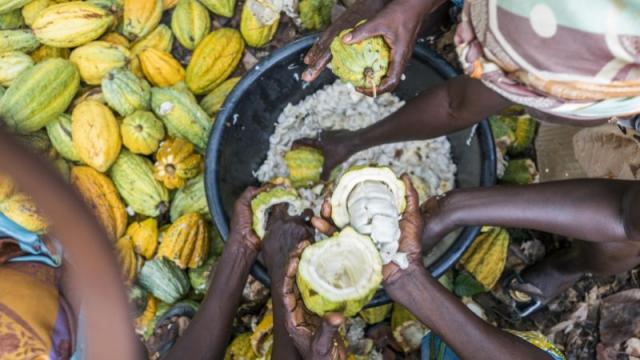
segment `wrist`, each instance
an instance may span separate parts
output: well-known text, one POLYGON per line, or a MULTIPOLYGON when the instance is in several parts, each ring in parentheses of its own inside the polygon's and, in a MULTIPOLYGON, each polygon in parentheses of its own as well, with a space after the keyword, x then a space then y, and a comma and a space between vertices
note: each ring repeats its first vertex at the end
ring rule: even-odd
POLYGON ((411 283, 415 283, 417 279, 428 275, 428 271, 420 264, 415 262, 411 262, 408 268, 404 269, 399 269, 383 280, 383 286, 392 299, 397 300, 395 295, 406 293, 408 289, 412 288, 411 283))
POLYGON ((229 251, 233 252, 235 256, 239 256, 253 262, 257 256, 258 252, 258 249, 248 243, 242 239, 241 235, 238 235, 231 233, 229 239, 225 245, 225 251, 229 251))

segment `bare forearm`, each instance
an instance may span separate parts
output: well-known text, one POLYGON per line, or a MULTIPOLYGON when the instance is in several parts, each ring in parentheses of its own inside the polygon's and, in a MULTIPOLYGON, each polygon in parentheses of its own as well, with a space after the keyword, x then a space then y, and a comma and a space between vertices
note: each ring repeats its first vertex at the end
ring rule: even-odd
POLYGON ((353 137, 356 141, 356 151, 382 144, 415 140, 422 140, 441 136, 470 127, 488 116, 498 112, 508 106, 509 102, 482 84, 480 81, 461 76, 430 89, 422 93, 415 98, 407 102, 405 106, 385 119, 369 127, 355 132, 353 137))
POLYGON ((242 244, 230 240, 224 250, 211 281, 208 293, 201 305, 200 309, 183 336, 179 338, 176 344, 166 358, 171 359, 220 359, 224 357, 226 347, 230 337, 234 318, 241 299, 243 289, 256 256, 257 252, 242 244))
MULTIPOLYGON (((286 311, 283 299, 281 296, 272 296, 274 323, 273 330, 274 336, 274 340, 272 358, 285 360, 290 359, 302 359, 298 352, 292 339, 287 332, 285 322, 285 311, 286 311)), ((270 274, 272 281, 271 294, 278 294, 278 289, 282 289, 282 283, 284 279, 284 273, 280 274, 273 274, 274 276, 270 274)))
POLYGON ((464 190, 457 190, 446 196, 443 201, 443 214, 448 214, 450 224, 454 226, 469 225, 487 225, 526 228, 549 232, 569 237, 592 241, 617 241, 640 240, 640 233, 637 229, 640 212, 636 200, 640 199, 640 183, 631 181, 621 181, 598 179, 581 179, 522 186, 483 188, 464 190))
POLYGON ((404 275, 406 278, 385 286, 393 299, 406 307, 421 321, 444 340, 461 359, 489 359, 500 360, 521 359, 525 360, 530 359, 550 360, 549 356, 543 351, 516 336, 496 328, 485 322, 474 314, 452 294, 447 290, 422 267, 411 268, 410 273, 404 275))

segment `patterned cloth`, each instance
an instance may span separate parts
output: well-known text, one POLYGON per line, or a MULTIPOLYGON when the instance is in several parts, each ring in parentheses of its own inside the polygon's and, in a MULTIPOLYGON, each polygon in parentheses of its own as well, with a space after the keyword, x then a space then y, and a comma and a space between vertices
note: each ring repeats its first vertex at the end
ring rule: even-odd
POLYGON ((27 231, 0 214, 0 360, 45 359, 69 359, 74 345, 72 312, 59 292, 61 254, 60 249, 56 242, 36 235, 27 231))
MULTIPOLYGON (((421 356, 422 360, 459 360, 458 356, 436 335, 430 332, 423 337, 421 348, 421 356)), ((566 360, 565 356, 541 334, 537 332, 520 332, 507 330, 509 332, 534 345, 545 352, 550 356, 550 360, 566 360)))
POLYGON ((640 114, 640 3, 636 0, 588 0, 588 7, 584 0, 466 0, 455 38, 459 58, 466 73, 474 78, 481 79, 486 85, 511 101, 557 116, 576 119, 624 118, 640 114))

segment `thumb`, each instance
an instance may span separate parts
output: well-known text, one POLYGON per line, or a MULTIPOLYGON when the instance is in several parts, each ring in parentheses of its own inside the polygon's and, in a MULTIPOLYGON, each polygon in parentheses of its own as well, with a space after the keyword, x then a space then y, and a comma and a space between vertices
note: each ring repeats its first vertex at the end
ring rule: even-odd
POLYGON ((375 22, 367 22, 358 26, 350 32, 346 34, 342 37, 342 41, 346 44, 355 44, 377 35, 381 35, 381 31, 378 31, 377 26, 375 22))
POLYGON ((331 354, 334 344, 334 340, 337 335, 340 328, 346 320, 342 314, 334 313, 330 313, 325 316, 319 330, 316 334, 313 341, 312 348, 314 355, 321 356, 331 354))

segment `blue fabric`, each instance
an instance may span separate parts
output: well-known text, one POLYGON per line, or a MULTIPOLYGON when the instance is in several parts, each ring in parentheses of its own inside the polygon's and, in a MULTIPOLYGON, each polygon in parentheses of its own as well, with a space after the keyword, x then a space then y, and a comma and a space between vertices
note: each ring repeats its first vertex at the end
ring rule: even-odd
POLYGON ((436 335, 430 332, 423 337, 421 347, 421 360, 459 360, 456 354, 436 335))
MULTIPOLYGON (((423 337, 421 345, 421 360, 460 360, 456 354, 436 335, 430 332, 423 337)), ((550 360, 564 360, 563 358, 558 356, 552 352, 545 350, 546 353, 550 356, 550 360)))
MULTIPOLYGON (((16 240, 21 249, 29 255, 17 257, 10 260, 12 262, 37 262, 54 267, 60 267, 62 259, 61 255, 52 255, 49 250, 40 237, 40 236, 23 228, 2 214, 0 212, 0 237, 10 237, 16 240)), ((57 242, 52 243, 57 247, 56 254, 63 254, 57 242)))
POLYGON ((464 0, 451 0, 454 5, 460 8, 462 8, 464 4, 464 0))

